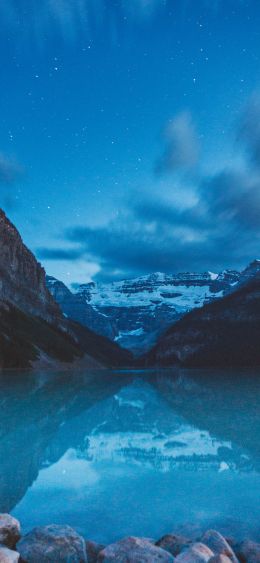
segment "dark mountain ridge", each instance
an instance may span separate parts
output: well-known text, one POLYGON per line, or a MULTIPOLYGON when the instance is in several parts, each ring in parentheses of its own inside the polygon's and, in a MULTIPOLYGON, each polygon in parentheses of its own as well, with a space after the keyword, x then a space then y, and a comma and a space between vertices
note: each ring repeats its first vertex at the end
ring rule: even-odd
POLYGON ((128 365, 131 360, 130 354, 123 350, 115 343, 81 326, 77 323, 66 319, 60 308, 47 288, 45 271, 28 248, 24 244, 18 231, 6 216, 4 212, 0 209, 0 368, 28 368, 33 366, 54 368, 68 366, 75 363, 83 367, 110 367, 128 365))
POLYGON ((237 286, 225 296, 189 313, 164 333, 155 345, 143 359, 145 366, 160 366, 181 365, 189 367, 236 366, 260 366, 260 262, 255 260, 246 270, 237 286))

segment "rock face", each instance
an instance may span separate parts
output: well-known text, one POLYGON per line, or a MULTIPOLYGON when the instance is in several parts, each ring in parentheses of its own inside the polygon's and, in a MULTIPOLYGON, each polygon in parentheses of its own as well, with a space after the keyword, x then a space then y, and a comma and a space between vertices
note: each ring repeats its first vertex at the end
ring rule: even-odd
POLYGON ((99 554, 97 561, 99 563, 108 563, 112 562, 129 563, 135 563, 139 562, 146 563, 158 563, 156 562, 165 563, 169 563, 174 561, 174 558, 169 553, 162 549, 155 546, 147 540, 134 537, 129 537, 110 545, 102 551, 99 554))
POLYGON ((10 548, 13 549, 20 538, 21 529, 20 524, 16 519, 8 514, 0 514, 0 543, 10 548))
POLYGON ((237 288, 224 297, 188 314, 171 328, 159 339, 157 344, 148 354, 145 359, 145 365, 173 365, 180 364, 191 367, 229 366, 260 366, 260 351, 259 347, 260 335, 260 279, 258 268, 256 274, 247 281, 239 284, 237 288))
POLYGON ((115 331, 108 316, 103 314, 87 303, 83 295, 79 293, 73 294, 64 283, 48 275, 46 279, 47 286, 54 299, 60 306, 62 311, 67 317, 76 321, 82 325, 89 328, 98 334, 103 335, 114 341, 115 331))
POLYGON ((17 545, 17 549, 21 556, 23 561, 27 563, 87 563, 87 559, 86 548, 84 539, 69 526, 49 525, 50 526, 39 527, 34 529, 21 540, 17 545))
POLYGON ((34 256, 24 244, 19 233, 13 224, 9 221, 4 212, 0 208, 0 300, 14 304, 27 313, 38 316, 49 322, 57 321, 57 319, 62 317, 61 310, 51 295, 46 285, 45 276, 45 272, 41 265, 37 262, 34 256))
POLYGON ((66 286, 54 278, 47 277, 47 284, 50 291, 61 307, 64 313, 98 333, 106 336, 116 341, 122 346, 139 355, 153 345, 161 333, 178 320, 189 311, 217 298, 220 297, 239 281, 240 274, 235 271, 225 271, 218 275, 208 272, 200 274, 194 273, 186 273, 171 275, 156 273, 134 279, 108 283, 97 283, 93 282, 80 285, 75 293, 70 292, 66 286))
POLYGON ((103 366, 112 367, 130 364, 129 355, 122 351, 118 345, 70 320, 65 318, 60 308, 47 288, 45 272, 33 255, 25 246, 17 230, 0 209, 0 368, 28 368, 34 366, 38 367, 62 368, 70 364, 81 363, 81 367, 99 368, 103 366))

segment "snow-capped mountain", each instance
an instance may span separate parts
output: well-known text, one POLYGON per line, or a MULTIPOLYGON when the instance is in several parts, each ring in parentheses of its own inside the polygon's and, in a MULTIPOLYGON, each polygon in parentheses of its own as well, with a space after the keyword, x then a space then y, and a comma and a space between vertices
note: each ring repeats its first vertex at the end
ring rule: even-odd
POLYGON ((112 339, 136 354, 142 353, 154 344, 160 334, 189 311, 206 303, 222 296, 240 280, 240 273, 232 270, 226 270, 217 275, 211 272, 199 273, 186 273, 172 274, 156 273, 128 280, 118 281, 110 283, 100 283, 92 282, 82 285, 73 293, 61 282, 51 277, 47 277, 47 282, 49 289, 65 314, 95 331, 112 339))

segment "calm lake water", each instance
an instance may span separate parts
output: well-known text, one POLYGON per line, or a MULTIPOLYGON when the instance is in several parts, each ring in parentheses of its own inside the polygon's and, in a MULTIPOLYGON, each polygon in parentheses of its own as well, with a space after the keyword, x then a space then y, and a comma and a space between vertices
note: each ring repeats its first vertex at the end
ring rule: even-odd
POLYGON ((260 430, 259 423, 260 373, 243 371, 226 372, 206 371, 109 372, 38 374, 15 373, 2 375, 0 381, 0 512, 10 512, 21 520, 24 532, 35 526, 50 523, 66 523, 74 527, 87 538, 106 543, 131 534, 158 538, 172 531, 185 531, 195 536, 207 527, 216 527, 227 535, 259 537, 260 529, 260 462, 260 430))

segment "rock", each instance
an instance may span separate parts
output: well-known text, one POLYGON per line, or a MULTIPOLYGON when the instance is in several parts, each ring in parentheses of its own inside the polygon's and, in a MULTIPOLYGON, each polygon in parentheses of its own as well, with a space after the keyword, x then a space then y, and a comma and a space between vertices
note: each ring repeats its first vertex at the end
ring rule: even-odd
POLYGON ((260 563, 260 543, 257 543, 249 540, 245 540, 239 544, 234 548, 238 558, 242 563, 246 562, 247 563, 260 563))
POLYGON ((217 554, 219 555, 214 555, 209 561, 209 563, 231 563, 231 559, 227 556, 222 554, 217 554))
POLYGON ((49 525, 35 528, 18 542, 17 549, 21 555, 23 561, 27 563, 87 563, 86 547, 84 539, 74 530, 69 526, 53 525, 49 525))
POLYGON ((199 543, 195 543, 190 547, 182 552, 178 555, 175 561, 179 563, 207 563, 214 555, 213 551, 207 546, 202 543, 198 542, 199 543))
POLYGON ((0 514, 0 543, 10 548, 15 548, 16 544, 20 538, 21 527, 19 521, 15 519, 15 518, 8 514, 0 514))
POLYGON ((189 547, 192 541, 186 538, 187 537, 172 534, 168 534, 164 536, 161 539, 156 542, 156 546, 158 546, 172 554, 175 558, 185 547, 189 547))
POLYGON ((105 546, 103 545, 92 541, 86 540, 86 547, 87 557, 88 563, 96 563, 97 561, 98 555, 104 548, 105 550, 105 546))
POLYGON ((174 561, 174 557, 169 553, 159 547, 154 546, 149 540, 135 537, 127 537, 118 542, 110 545, 100 552, 97 561, 99 563, 107 563, 111 562, 126 563, 170 563, 174 561))
POLYGON ((3 563, 18 563, 18 562, 20 558, 19 553, 10 549, 6 547, 0 546, 0 562, 3 563))
POLYGON ((222 554, 228 556, 233 563, 238 563, 238 560, 234 552, 231 547, 222 535, 218 532, 214 530, 209 530, 201 537, 201 542, 208 546, 212 550, 214 554, 222 554))
POLYGON ((39 264, 34 256, 24 244, 19 233, 14 225, 9 220, 0 208, 0 269, 1 273, 0 294, 1 299, 12 303, 17 306, 25 312, 40 317, 49 322, 53 322, 57 317, 62 318, 60 307, 54 300, 46 285, 45 274, 43 267, 39 264))

